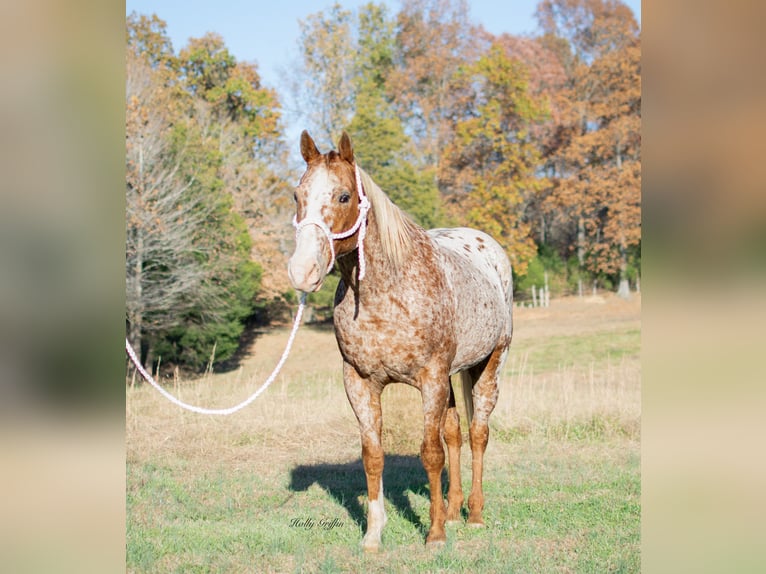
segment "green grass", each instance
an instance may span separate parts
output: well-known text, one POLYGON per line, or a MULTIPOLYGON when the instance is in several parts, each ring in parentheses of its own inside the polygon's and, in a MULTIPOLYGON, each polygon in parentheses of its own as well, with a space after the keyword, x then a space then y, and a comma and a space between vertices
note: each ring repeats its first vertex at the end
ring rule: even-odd
MULTIPOLYGON (((559 335, 514 343, 513 351, 516 356, 527 354, 527 363, 534 366, 535 373, 550 371, 563 368, 582 367, 592 367, 599 368, 609 361, 617 362, 624 357, 638 357, 640 353, 640 331, 636 329, 626 329, 610 332, 600 332, 582 335, 565 336, 559 335)), ((510 370, 510 375, 519 375, 518 371, 510 370)))
MULTIPOLYGON (((390 455, 384 477, 388 521, 384 534, 382 555, 368 557, 359 550, 365 511, 357 496, 364 492, 364 476, 359 462, 308 465, 265 479, 246 469, 233 470, 220 467, 197 472, 181 461, 156 464, 128 465, 128 571, 146 572, 436 572, 456 570, 490 572, 639 572, 640 483, 638 446, 615 441, 589 443, 583 452, 565 443, 541 443, 535 438, 516 442, 510 466, 491 463, 493 452, 509 450, 501 442, 491 443, 485 480, 487 529, 476 530, 463 525, 449 528, 447 547, 434 553, 424 549, 423 542, 428 523, 428 492, 424 473, 416 456, 390 455), (295 519, 314 521, 310 527, 293 525, 295 519), (333 524, 333 528, 322 528, 320 520, 333 524)), ((463 456, 463 485, 469 488, 469 457, 463 456)))

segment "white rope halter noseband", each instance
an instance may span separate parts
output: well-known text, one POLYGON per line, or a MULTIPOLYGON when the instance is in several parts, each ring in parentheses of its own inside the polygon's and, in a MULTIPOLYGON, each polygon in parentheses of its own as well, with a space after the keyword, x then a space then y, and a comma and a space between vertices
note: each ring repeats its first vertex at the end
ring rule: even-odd
POLYGON ((297 214, 293 219, 293 225, 296 230, 296 243, 301 230, 310 225, 315 225, 324 233, 327 238, 330 247, 331 257, 326 273, 329 273, 332 269, 336 258, 333 241, 335 239, 343 239, 352 235, 359 229, 359 234, 357 242, 359 263, 359 272, 358 279, 363 280, 366 269, 364 254, 364 239, 366 235, 367 223, 367 214, 371 206, 368 198, 364 192, 358 167, 355 162, 354 166, 357 191, 359 199, 359 213, 356 221, 352 227, 345 231, 333 233, 324 220, 318 217, 307 217, 297 223, 297 214))

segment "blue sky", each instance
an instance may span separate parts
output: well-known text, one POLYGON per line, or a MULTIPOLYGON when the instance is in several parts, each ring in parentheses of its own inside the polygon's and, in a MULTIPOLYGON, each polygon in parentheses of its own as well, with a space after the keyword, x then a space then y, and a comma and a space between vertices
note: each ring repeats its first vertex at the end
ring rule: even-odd
MULTIPOLYGON (((298 20, 332 5, 334 0, 207 0, 126 0, 126 15, 134 11, 147 15, 154 13, 167 22, 167 29, 176 53, 184 46, 190 37, 199 37, 208 32, 216 32, 222 36, 231 53, 240 61, 256 62, 264 84, 273 88, 280 88, 280 69, 287 70, 297 56, 297 42, 299 34, 298 20)), ((472 20, 481 24, 491 33, 532 34, 536 28, 534 13, 538 0, 470 0, 469 4, 472 20)), ((339 0, 344 8, 355 9, 371 0, 339 0)), ((626 4, 631 7, 640 23, 640 0, 626 0, 626 4)), ((385 0, 393 16, 400 8, 400 0, 385 0)))

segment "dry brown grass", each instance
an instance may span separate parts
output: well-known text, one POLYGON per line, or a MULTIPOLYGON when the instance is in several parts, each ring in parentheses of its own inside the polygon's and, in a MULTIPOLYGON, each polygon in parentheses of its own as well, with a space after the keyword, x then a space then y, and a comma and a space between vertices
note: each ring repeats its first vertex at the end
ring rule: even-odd
POLYGON ((634 439, 639 438, 641 409, 640 320, 641 298, 635 295, 628 301, 609 295, 583 298, 573 297, 555 300, 548 309, 516 309, 514 317, 516 327, 512 349, 501 379, 500 397, 493 417, 495 425, 504 429, 514 429, 524 434, 537 431, 568 436, 569 431, 578 428, 595 432, 616 431, 634 439))
MULTIPOLYGON (((261 470, 268 471, 294 460, 305 463, 316 459, 320 442, 323 452, 336 434, 344 437, 356 432, 356 423, 344 393, 340 372, 341 360, 332 333, 304 327, 298 333, 292 354, 272 386, 251 405, 229 417, 205 416, 186 412, 167 401, 147 385, 127 390, 127 444, 129 461, 155 460, 169 457, 187 460, 227 460, 232 464, 255 464, 259 461, 271 461, 261 470)), ((191 381, 184 381, 168 387, 176 396, 189 403, 211 408, 232 406, 243 400, 260 387, 278 360, 287 338, 285 329, 277 329, 259 336, 239 369, 227 373, 213 374, 191 381)), ((356 453, 357 449, 342 448, 347 441, 338 440, 338 455, 356 453)))
POLYGON ((593 432, 616 431, 637 439, 640 431, 640 361, 637 357, 623 358, 616 363, 597 368, 592 364, 587 368, 570 367, 551 372, 535 374, 526 364, 526 356, 511 359, 509 368, 521 370, 518 376, 507 379, 493 416, 494 424, 502 428, 512 428, 524 434, 538 431, 547 433, 552 437, 559 433, 566 434, 575 427, 590 426, 593 432))
MULTIPOLYGON (((348 460, 359 456, 357 424, 343 391, 340 357, 331 328, 303 326, 298 334, 292 354, 275 383, 252 405, 229 417, 202 416, 180 410, 146 385, 126 389, 128 461, 136 462, 169 458, 185 460, 227 462, 233 466, 262 464, 264 473, 297 461, 304 464, 319 460, 348 460)), ((591 425, 594 432, 618 432, 637 440, 640 426, 640 361, 636 354, 626 354, 614 360, 580 362, 576 351, 556 368, 542 368, 532 360, 536 348, 545 357, 545 345, 571 336, 584 341, 587 337, 640 329, 640 296, 628 302, 609 296, 602 298, 571 298, 554 300, 548 309, 514 309, 515 337, 500 383, 500 398, 492 419, 499 436, 538 433, 566 437, 577 427, 591 425)), ((228 407, 246 398, 262 384, 279 358, 287 337, 286 329, 270 330, 258 336, 239 369, 226 373, 214 373, 193 381, 170 382, 169 389, 185 401, 208 407, 228 407)), ((388 453, 417 454, 423 436, 420 392, 405 385, 390 385, 383 394, 384 446, 388 453)))

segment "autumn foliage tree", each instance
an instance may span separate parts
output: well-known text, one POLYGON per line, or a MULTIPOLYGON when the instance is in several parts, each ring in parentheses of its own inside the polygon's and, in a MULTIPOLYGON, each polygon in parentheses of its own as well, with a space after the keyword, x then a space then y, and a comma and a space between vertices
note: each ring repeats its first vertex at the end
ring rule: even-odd
POLYGON ((147 338, 180 325, 182 315, 194 305, 191 292, 206 298, 201 292, 207 275, 202 264, 200 249, 194 242, 194 228, 203 224, 210 207, 201 203, 202 197, 193 197, 189 190, 193 180, 181 178, 181 163, 171 150, 171 100, 167 89, 158 84, 157 74, 146 60, 130 50, 127 57, 126 94, 126 308, 130 342, 138 349, 147 348, 147 338))
POLYGON ((318 139, 333 145, 342 130, 347 130, 354 140, 355 155, 363 167, 392 199, 422 225, 432 227, 442 222, 441 200, 435 181, 435 169, 423 162, 390 93, 390 75, 395 72, 396 48, 395 21, 389 17, 385 6, 372 3, 364 5, 355 13, 343 9, 336 3, 329 11, 311 14, 301 21, 300 51, 302 59, 291 86, 295 99, 305 107, 300 114, 310 129, 315 131, 318 139))
POLYGON ((454 137, 445 155, 445 181, 452 189, 453 209, 464 216, 456 216, 462 223, 482 229, 494 236, 508 250, 517 273, 524 274, 528 263, 537 251, 525 212, 526 206, 545 183, 535 172, 538 161, 538 149, 532 138, 532 127, 545 118, 545 105, 531 97, 528 88, 528 74, 522 62, 509 57, 502 45, 497 43, 464 72, 476 90, 473 115, 457 122, 454 137))
MULTIPOLYGON (((199 130, 207 145, 218 153, 220 162, 217 172, 221 185, 233 203, 233 211, 245 218, 252 242, 249 255, 264 268, 277 268, 282 266, 292 235, 289 225, 291 203, 287 163, 288 153, 283 144, 280 106, 276 91, 263 87, 255 64, 236 61, 219 35, 210 32, 201 38, 191 38, 177 57, 180 80, 187 98, 185 113, 199 130)), ((272 298, 287 288, 287 284, 275 273, 266 273, 263 279, 263 295, 272 298)))
POLYGON ((640 132, 641 112, 640 39, 636 22, 630 10, 622 3, 614 0, 545 0, 538 5, 538 19, 544 34, 543 41, 557 55, 568 76, 557 102, 559 120, 546 157, 546 168, 553 184, 546 208, 551 213, 567 214, 573 228, 569 235, 577 238, 568 246, 576 252, 579 265, 597 275, 618 277, 621 294, 627 295, 630 257, 636 258, 640 248, 640 209, 641 193, 640 132))
POLYGON ((388 78, 388 88, 398 113, 407 124, 408 133, 412 135, 424 164, 433 167, 437 185, 443 190, 439 182, 444 150, 453 138, 454 119, 466 113, 471 95, 471 89, 462 80, 466 77, 458 73, 461 68, 477 60, 489 38, 469 19, 469 4, 464 0, 405 0, 397 17, 395 66, 388 78))
POLYGON ((352 32, 352 11, 344 10, 338 2, 325 12, 316 12, 299 21, 301 31, 299 41, 300 58, 287 83, 292 94, 297 115, 318 141, 334 142, 340 126, 346 126, 353 114, 354 91, 352 81, 355 69, 355 44, 352 32))

